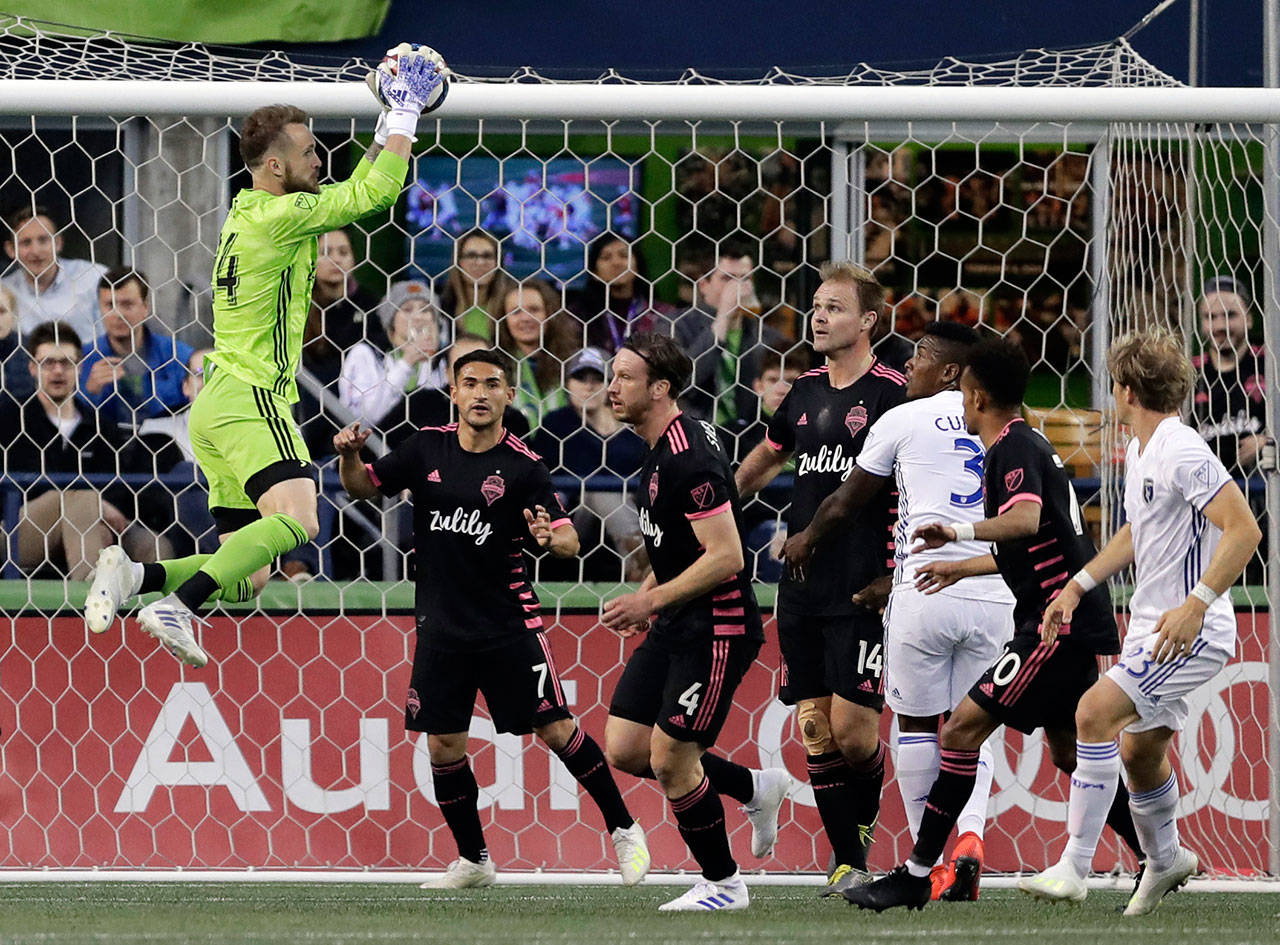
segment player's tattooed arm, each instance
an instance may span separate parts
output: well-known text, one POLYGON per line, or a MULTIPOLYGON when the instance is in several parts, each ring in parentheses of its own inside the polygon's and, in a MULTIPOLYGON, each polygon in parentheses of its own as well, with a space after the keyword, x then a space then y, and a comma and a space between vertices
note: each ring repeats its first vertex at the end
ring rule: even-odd
POLYGON ((776 450, 766 440, 756 445, 742 462, 735 474, 735 483, 741 499, 745 500, 767 486, 782 470, 790 456, 790 452, 776 450))
POLYGON ((915 572, 915 587, 924 594, 932 594, 964 578, 999 573, 994 555, 985 555, 956 561, 933 561, 922 564, 915 572))
POLYGON ((820 504, 808 526, 801 531, 788 537, 783 547, 782 557, 786 562, 791 579, 805 581, 805 573, 813 555, 813 550, 835 526, 851 518, 876 496, 888 477, 875 476, 855 464, 849 477, 820 504))
POLYGON ((352 499, 376 498, 380 494, 360 456, 361 451, 370 435, 370 430, 361 430, 358 422, 349 427, 342 429, 334 436, 333 445, 339 457, 339 467, 340 479, 345 490, 352 499))

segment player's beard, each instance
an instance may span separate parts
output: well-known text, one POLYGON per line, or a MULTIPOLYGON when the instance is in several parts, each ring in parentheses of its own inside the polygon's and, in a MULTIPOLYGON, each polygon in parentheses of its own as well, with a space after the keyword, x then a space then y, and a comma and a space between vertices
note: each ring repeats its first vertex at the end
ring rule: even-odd
POLYGON ((283 188, 285 193, 306 193, 317 194, 319 190, 318 180, 311 180, 296 176, 290 169, 286 167, 283 188))

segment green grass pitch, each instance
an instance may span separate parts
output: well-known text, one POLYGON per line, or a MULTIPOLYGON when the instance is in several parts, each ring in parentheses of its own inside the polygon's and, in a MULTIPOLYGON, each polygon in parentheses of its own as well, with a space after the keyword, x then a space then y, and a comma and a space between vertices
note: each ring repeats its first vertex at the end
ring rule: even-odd
POLYGON ((1122 892, 1094 890, 1082 907, 1051 907, 1003 890, 986 892, 977 904, 933 904, 922 912, 892 911, 877 915, 816 897, 816 890, 803 887, 754 886, 750 910, 741 913, 659 915, 655 907, 682 891, 682 887, 653 885, 634 890, 593 886, 504 886, 478 891, 425 893, 410 885, 179 883, 0 883, 0 943, 36 943, 40 945, 187 942, 305 945, 309 943, 396 943, 608 945, 617 942, 641 945, 724 943, 785 943, 920 942, 1068 945, 1122 942, 1126 945, 1272 945, 1280 940, 1280 894, 1185 892, 1171 896, 1153 916, 1125 920, 1115 911, 1125 901, 1122 892))

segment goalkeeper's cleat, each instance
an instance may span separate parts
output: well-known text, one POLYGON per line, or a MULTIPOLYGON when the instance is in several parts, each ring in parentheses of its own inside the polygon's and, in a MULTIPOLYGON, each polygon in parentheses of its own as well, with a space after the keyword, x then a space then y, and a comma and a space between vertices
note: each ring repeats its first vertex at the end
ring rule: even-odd
POLYGON ((867 870, 855 868, 845 864, 839 864, 829 877, 826 887, 820 894, 820 898, 829 898, 842 896, 846 890, 871 883, 872 877, 867 870))
POLYGON ((952 880, 941 894, 939 898, 945 901, 976 901, 979 897, 980 878, 983 865, 984 849, 982 840, 975 832, 966 832, 959 839, 953 853, 950 868, 952 880))
POLYGON ((794 778, 783 768, 771 768, 753 772, 753 778, 755 791, 750 803, 743 807, 751 827, 751 853, 759 859, 770 855, 777 840, 779 812, 782 804, 795 784, 794 778))
POLYGON ((138 615, 138 620, 143 631, 155 638, 173 653, 181 662, 194 667, 203 667, 209 660, 197 643, 191 628, 195 617, 175 595, 169 595, 141 609, 138 615))
POLYGON ((659 906, 659 911, 674 912, 698 912, 731 911, 746 909, 750 903, 747 888, 739 873, 735 872, 731 877, 718 882, 700 881, 689 891, 677 898, 659 906))
POLYGON ((452 889, 485 888, 493 885, 496 879, 496 869, 491 858, 486 856, 481 863, 461 857, 451 862, 443 874, 420 884, 419 889, 452 889))
POLYGON ((134 564, 120 546, 113 545, 103 549, 98 557, 95 575, 85 599, 84 618, 87 629, 94 633, 102 633, 110 628, 123 604, 138 593, 141 583, 134 564))
POLYGON ((627 828, 617 827, 611 835, 617 861, 623 885, 627 887, 636 886, 643 881, 650 867, 651 860, 644 832, 637 821, 627 828))
POLYGON ((930 871, 931 894, 930 898, 933 902, 939 900, 943 892, 949 888, 954 882, 954 875, 949 866, 945 864, 937 864, 930 871))
POLYGON ((878 912, 903 905, 909 909, 921 910, 930 900, 931 884, 928 876, 913 876, 904 863, 876 881, 846 890, 843 895, 846 900, 862 909, 871 909, 878 912))
POLYGON ((1073 904, 1079 904, 1087 898, 1088 888, 1085 878, 1081 877, 1068 859, 1065 858, 1036 876, 1024 877, 1018 881, 1017 887, 1020 891, 1040 900, 1052 902, 1067 902, 1073 904))
POLYGON ((1185 885, 1188 880, 1199 872, 1199 863, 1197 854, 1180 846, 1176 854, 1172 865, 1166 869, 1160 870, 1149 862, 1143 872, 1137 889, 1131 898, 1123 913, 1126 916, 1146 915, 1154 911, 1165 896, 1185 885))

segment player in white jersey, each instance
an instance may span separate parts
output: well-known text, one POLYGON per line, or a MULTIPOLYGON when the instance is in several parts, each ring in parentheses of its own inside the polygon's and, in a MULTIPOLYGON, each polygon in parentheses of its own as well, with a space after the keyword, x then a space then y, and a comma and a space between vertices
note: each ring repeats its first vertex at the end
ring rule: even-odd
MULTIPOLYGON (((899 731, 896 777, 913 840, 917 834, 928 793, 939 772, 938 726, 942 716, 951 711, 996 659, 1013 632, 1013 595, 997 572, 969 578, 927 595, 915 587, 918 566, 940 560, 957 561, 991 555, 989 542, 964 541, 912 552, 910 537, 918 525, 938 521, 977 522, 983 518, 983 445, 967 431, 959 382, 967 349, 979 340, 976 332, 963 324, 939 321, 929 324, 906 368, 908 402, 888 410, 871 428, 850 476, 819 508, 809 527, 787 540, 783 553, 792 569, 804 569, 820 540, 845 517, 855 514, 895 473, 898 498, 894 583, 886 616, 885 700, 897 716, 899 731)), ((976 900, 983 855, 982 841, 993 768, 992 748, 984 744, 980 758, 978 783, 956 825, 960 837, 951 865, 934 867, 932 898, 976 900)))
POLYGON ((1176 815, 1179 794, 1168 756, 1173 734, 1184 726, 1190 693, 1218 674, 1235 652, 1236 621, 1226 591, 1239 579, 1262 537, 1245 498, 1217 457, 1195 431, 1181 423, 1178 412, 1192 388, 1194 375, 1180 339, 1164 333, 1137 333, 1117 341, 1108 358, 1118 419, 1136 433, 1127 451, 1124 504, 1128 522, 1066 586, 1045 612, 1041 636, 1050 641, 1069 620, 1082 594, 1134 563, 1137 574, 1121 659, 1081 699, 1077 712, 1078 762, 1071 784, 1068 819, 1069 839, 1061 860, 1042 874, 1020 882, 1019 888, 1041 899, 1080 901, 1088 894, 1085 882, 1106 813, 1116 792, 1122 758, 1127 776, 1133 819, 1149 861, 1124 914, 1144 915, 1199 870, 1197 854, 1180 846, 1176 815))

